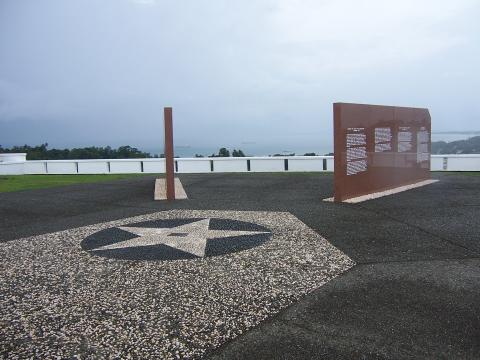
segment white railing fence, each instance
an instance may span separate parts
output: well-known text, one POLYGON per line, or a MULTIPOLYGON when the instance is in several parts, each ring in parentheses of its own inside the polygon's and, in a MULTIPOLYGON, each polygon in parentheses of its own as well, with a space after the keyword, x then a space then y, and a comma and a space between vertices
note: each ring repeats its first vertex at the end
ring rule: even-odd
MULTIPOLYGON (((334 170, 333 156, 290 156, 286 157, 252 157, 230 158, 175 158, 175 172, 180 173, 201 173, 252 172, 330 172, 334 170)), ((163 173, 165 168, 164 159, 91 159, 87 160, 50 160, 0 161, 0 175, 39 174, 98 174, 139 173, 163 173)), ((480 153, 470 155, 431 155, 431 171, 480 171, 480 153)))

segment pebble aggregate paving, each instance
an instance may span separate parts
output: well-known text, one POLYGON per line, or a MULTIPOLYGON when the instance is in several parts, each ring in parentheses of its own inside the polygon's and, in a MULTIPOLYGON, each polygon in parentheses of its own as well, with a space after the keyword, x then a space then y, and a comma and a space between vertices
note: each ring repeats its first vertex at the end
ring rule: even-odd
POLYGON ((0 357, 11 358, 199 358, 209 351, 236 337, 352 267, 355 262, 289 212, 192 210, 174 210, 158 212, 0 243, 0 329, 0 357), (268 240, 264 239, 257 246, 216 256, 174 260, 130 260, 98 256, 80 246, 84 239, 106 229, 129 226, 143 222, 207 218, 222 219, 255 224, 271 233, 268 240))

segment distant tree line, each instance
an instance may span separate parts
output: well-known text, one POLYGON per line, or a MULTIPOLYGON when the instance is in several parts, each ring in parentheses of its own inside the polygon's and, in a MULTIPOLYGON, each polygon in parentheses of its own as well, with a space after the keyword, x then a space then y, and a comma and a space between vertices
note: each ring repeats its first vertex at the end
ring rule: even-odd
MULTIPOLYGON (((270 156, 276 157, 285 156, 296 156, 296 153, 281 154, 277 153, 270 156)), ((302 156, 316 156, 318 155, 314 152, 309 152, 307 153, 306 153, 302 156)), ((333 153, 326 154, 324 155, 333 155, 333 153)))
POLYGON ((434 154, 480 154, 480 136, 475 136, 465 140, 460 140, 449 142, 442 141, 432 142, 432 146, 431 153, 434 154))
MULTIPOLYGON (((111 148, 110 146, 102 147, 96 147, 94 146, 81 148, 63 149, 48 149, 48 143, 35 146, 24 145, 22 146, 14 146, 10 148, 5 148, 0 145, 0 153, 27 153, 27 160, 59 160, 82 159, 114 159, 137 158, 163 158, 165 154, 153 155, 147 152, 143 152, 134 147, 128 146, 121 146, 117 148, 111 148)), ((215 152, 207 157, 246 157, 245 153, 239 149, 234 149, 231 153, 229 149, 221 147, 216 155, 215 152)), ((283 154, 276 153, 270 156, 295 156, 295 153, 283 154)), ((304 156, 317 156, 316 152, 304 153, 304 156)), ((198 158, 202 158, 205 156, 200 154, 194 154, 198 158)), ((433 148, 436 143, 432 143, 432 154, 433 148)), ((480 136, 478 136, 479 143, 480 144, 480 136)), ((334 155, 331 153, 325 155, 334 155)), ((446 152, 449 153, 457 153, 455 152, 446 152)), ((476 149, 480 148, 478 145, 476 149)))
POLYGON ((233 149, 232 153, 230 156, 230 152, 227 148, 223 147, 221 149, 220 147, 218 154, 212 154, 208 157, 231 157, 229 156, 236 157, 245 157, 245 155, 242 150, 238 149, 240 150, 233 149))
POLYGON ((109 146, 103 147, 91 147, 67 149, 48 149, 48 143, 36 146, 30 146, 26 145, 20 146, 14 146, 10 148, 3 148, 0 144, 0 153, 27 153, 27 160, 53 160, 76 159, 113 159, 136 158, 145 158, 158 157, 158 155, 153 156, 149 153, 140 151, 136 148, 129 146, 121 146, 116 149, 109 146))

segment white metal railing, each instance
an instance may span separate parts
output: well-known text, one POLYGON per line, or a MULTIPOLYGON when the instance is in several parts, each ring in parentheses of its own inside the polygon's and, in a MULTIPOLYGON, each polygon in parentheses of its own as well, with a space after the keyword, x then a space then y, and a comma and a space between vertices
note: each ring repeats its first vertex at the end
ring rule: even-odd
MULTIPOLYGON (((247 172, 323 172, 334 171, 333 156, 290 156, 286 157, 261 157, 221 158, 175 158, 175 172, 180 173, 198 173, 247 172)), ((76 160, 40 160, 18 161, 6 161, 0 162, 0 175, 33 174, 98 174, 121 173, 163 173, 165 166, 164 159, 159 158, 147 159, 98 159, 76 160)), ((431 171, 480 171, 480 153, 470 155, 431 155, 431 171)))

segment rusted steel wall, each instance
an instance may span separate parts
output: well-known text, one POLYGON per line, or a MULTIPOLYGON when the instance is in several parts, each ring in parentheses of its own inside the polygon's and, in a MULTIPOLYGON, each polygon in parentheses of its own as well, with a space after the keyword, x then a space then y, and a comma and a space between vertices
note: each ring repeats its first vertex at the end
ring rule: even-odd
POLYGON ((430 179, 431 125, 431 119, 428 109, 343 103, 334 103, 334 193, 335 201, 341 201, 351 198, 415 183, 419 181, 430 179))

